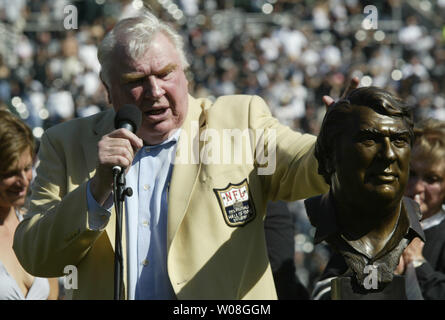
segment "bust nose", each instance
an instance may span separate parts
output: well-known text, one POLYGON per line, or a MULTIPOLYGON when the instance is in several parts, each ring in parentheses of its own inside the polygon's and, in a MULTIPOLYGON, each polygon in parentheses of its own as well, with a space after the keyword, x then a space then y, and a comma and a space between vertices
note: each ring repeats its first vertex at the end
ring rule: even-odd
POLYGON ((380 153, 381 157, 391 162, 395 161, 396 159, 396 155, 393 149, 393 146, 389 137, 385 137, 382 142, 381 145, 380 153))

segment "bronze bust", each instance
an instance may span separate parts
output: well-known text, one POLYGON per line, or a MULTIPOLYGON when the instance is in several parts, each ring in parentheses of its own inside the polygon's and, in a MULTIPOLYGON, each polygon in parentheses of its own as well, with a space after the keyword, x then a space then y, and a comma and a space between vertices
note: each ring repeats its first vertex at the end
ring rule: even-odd
POLYGON ((366 87, 353 90, 344 98, 328 108, 317 140, 315 154, 319 164, 319 172, 330 186, 330 191, 326 194, 307 199, 305 203, 309 219, 316 229, 315 242, 326 241, 339 256, 332 258, 329 266, 338 271, 337 276, 350 277, 354 293, 364 295, 381 291, 393 281, 393 273, 397 266, 403 250, 415 236, 424 237, 419 223, 420 215, 417 207, 411 200, 403 197, 409 174, 409 160, 414 133, 411 111, 403 102, 385 90, 375 87, 366 87), (371 272, 375 279, 370 285, 369 276, 371 272))

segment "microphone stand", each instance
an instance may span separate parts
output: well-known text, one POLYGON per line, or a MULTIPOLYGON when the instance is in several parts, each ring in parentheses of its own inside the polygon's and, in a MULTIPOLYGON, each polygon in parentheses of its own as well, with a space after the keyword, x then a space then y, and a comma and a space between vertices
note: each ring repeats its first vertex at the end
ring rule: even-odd
POLYGON ((125 196, 132 196, 132 189, 129 187, 125 189, 125 172, 119 167, 113 167, 113 189, 115 210, 116 214, 115 237, 114 281, 114 300, 123 300, 123 290, 122 292, 123 284, 123 267, 122 244, 122 225, 123 205, 125 200, 125 196))

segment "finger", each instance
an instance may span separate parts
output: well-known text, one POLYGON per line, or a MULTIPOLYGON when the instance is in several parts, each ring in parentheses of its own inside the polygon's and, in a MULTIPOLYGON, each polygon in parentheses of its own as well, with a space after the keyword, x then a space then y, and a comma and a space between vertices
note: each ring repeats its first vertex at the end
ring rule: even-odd
POLYGON ((134 152, 128 140, 120 139, 122 141, 113 141, 111 145, 109 144, 101 148, 99 152, 99 160, 101 164, 109 166, 113 166, 117 165, 126 167, 131 164, 134 158, 134 152), (126 159, 124 164, 121 163, 122 158, 126 159))
POLYGON ((126 156, 120 155, 113 155, 108 157, 107 156, 106 162, 105 160, 102 164, 105 166, 110 167, 118 166, 124 168, 126 168, 130 166, 132 162, 133 161, 126 156))
POLYGON ((98 145, 98 154, 99 166, 104 167, 110 167, 117 166, 126 167, 130 166, 133 161, 135 154, 135 152, 132 147, 129 140, 121 138, 112 138, 108 136, 104 136, 101 140, 98 145), (124 158, 125 160, 120 159, 124 158))
POLYGON ((126 129, 122 128, 115 130, 108 135, 108 136, 112 138, 116 138, 127 139, 135 150, 137 150, 143 147, 143 140, 136 135, 132 132, 126 129))
POLYGON ((419 237, 415 237, 412 241, 413 244, 421 246, 422 245, 423 247, 424 243, 419 237))
POLYGON ((403 274, 405 266, 404 260, 401 255, 400 257, 399 262, 399 263, 394 271, 394 274, 399 275, 403 274))
POLYGON ((334 103, 334 99, 329 96, 323 96, 322 100, 325 105, 326 109, 330 108, 328 107, 330 106, 334 103))
POLYGON ((361 80, 357 77, 355 76, 351 79, 351 83, 352 89, 354 89, 358 88, 360 81, 361 80))
POLYGON ((351 78, 344 92, 341 97, 341 99, 343 99, 352 91, 357 88, 360 82, 359 78, 358 77, 354 77, 352 78, 351 78))
POLYGON ((98 149, 99 153, 106 154, 112 154, 114 149, 124 148, 128 150, 130 153, 134 153, 133 147, 132 146, 130 140, 129 140, 125 138, 119 138, 121 137, 116 138, 108 136, 104 136, 99 142, 98 145, 98 149))

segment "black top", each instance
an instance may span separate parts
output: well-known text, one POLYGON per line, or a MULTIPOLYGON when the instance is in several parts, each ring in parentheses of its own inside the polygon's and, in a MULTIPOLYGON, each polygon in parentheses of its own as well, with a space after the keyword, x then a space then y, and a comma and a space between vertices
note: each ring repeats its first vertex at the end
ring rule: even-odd
POLYGON ((267 248, 277 294, 279 300, 305 300, 309 299, 309 294, 305 286, 301 283, 296 275, 296 270, 294 262, 294 227, 293 214, 288 208, 286 202, 280 201, 268 203, 267 214, 265 220, 265 233, 267 248))
POLYGON ((445 219, 441 223, 424 231, 426 239, 423 251, 423 255, 427 261, 427 262, 416 268, 416 273, 418 280, 424 299, 428 300, 445 299, 445 219))

